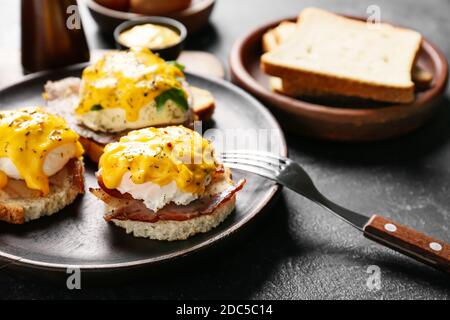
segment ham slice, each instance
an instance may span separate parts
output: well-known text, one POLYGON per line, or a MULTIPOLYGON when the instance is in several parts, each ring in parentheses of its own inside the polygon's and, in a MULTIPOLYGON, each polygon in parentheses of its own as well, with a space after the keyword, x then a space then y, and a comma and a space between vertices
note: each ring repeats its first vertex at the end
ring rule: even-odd
MULTIPOLYGON (((84 193, 84 177, 83 179, 84 170, 82 162, 72 158, 59 172, 49 178, 50 187, 50 191, 52 190, 52 186, 62 186, 67 179, 72 178, 72 186, 80 193, 84 193)), ((8 179, 8 183, 4 188, 0 189, 0 200, 15 199, 35 199, 41 197, 41 191, 30 189, 23 180, 8 179)))
POLYGON ((128 198, 118 198, 113 196, 100 188, 96 189, 91 188, 90 191, 98 198, 106 203, 112 210, 104 217, 107 222, 113 219, 122 220, 129 220, 153 223, 162 220, 168 220, 183 221, 195 218, 200 216, 213 214, 217 208, 233 198, 236 193, 243 188, 246 180, 242 180, 234 185, 230 185, 218 194, 211 195, 202 197, 194 201, 187 205, 178 205, 171 203, 156 212, 147 208, 142 201, 128 198))

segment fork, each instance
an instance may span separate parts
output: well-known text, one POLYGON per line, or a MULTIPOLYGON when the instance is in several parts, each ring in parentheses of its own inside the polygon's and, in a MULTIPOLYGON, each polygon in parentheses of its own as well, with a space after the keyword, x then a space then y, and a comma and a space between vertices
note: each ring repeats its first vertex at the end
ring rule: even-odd
POLYGON ((229 150, 218 155, 225 166, 255 174, 264 177, 292 190, 330 211, 363 233, 365 237, 437 269, 445 272, 450 273, 450 245, 442 241, 433 238, 376 214, 369 217, 347 209, 333 202, 318 191, 311 178, 299 164, 288 158, 279 156, 268 152, 252 150, 229 150))

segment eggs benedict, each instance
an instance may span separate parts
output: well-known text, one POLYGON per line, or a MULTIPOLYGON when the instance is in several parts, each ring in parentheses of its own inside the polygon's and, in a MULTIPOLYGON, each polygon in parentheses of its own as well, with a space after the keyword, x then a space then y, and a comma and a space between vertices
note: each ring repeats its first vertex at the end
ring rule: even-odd
POLYGON ((181 240, 200 232, 206 232, 221 223, 234 209, 237 192, 243 187, 245 180, 234 185, 230 171, 217 162, 214 156, 214 149, 210 142, 197 133, 182 126, 170 126, 162 128, 149 128, 132 131, 117 142, 107 145, 100 159, 97 176, 100 188, 89 190, 97 197, 106 203, 107 211, 104 219, 124 228, 135 236, 161 240, 181 240))
POLYGON ((17 110, 0 111, 0 220, 16 224, 20 224, 44 215, 50 215, 58 211, 73 201, 77 195, 84 192, 83 167, 82 156, 84 152, 77 133, 70 129, 64 119, 46 112, 42 108, 31 107, 17 110))
POLYGON ((120 51, 108 53, 95 63, 84 70, 81 78, 80 101, 75 112, 81 122, 87 127, 95 131, 110 132, 117 132, 150 126, 184 123, 190 119, 190 112, 188 100, 189 94, 184 83, 184 74, 176 65, 167 63, 148 49, 144 48, 135 48, 128 51, 120 51))
POLYGON ((114 51, 106 53, 103 57, 83 71, 81 79, 77 78, 68 78, 55 82, 46 83, 44 96, 47 101, 47 109, 64 117, 81 136, 81 141, 91 159, 97 162, 105 145, 116 141, 130 130, 154 126, 180 125, 192 126, 193 120, 208 120, 212 115, 214 108, 214 99, 209 92, 189 86, 185 79, 182 66, 175 62, 166 62, 146 48, 134 48, 128 51, 114 51))

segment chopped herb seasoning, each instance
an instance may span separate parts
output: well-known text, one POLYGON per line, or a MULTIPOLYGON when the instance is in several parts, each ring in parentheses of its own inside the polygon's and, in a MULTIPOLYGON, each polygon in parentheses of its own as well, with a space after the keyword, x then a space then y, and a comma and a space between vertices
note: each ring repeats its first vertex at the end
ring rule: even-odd
POLYGON ((188 111, 189 107, 185 92, 183 90, 175 88, 170 89, 165 91, 155 98, 156 106, 157 110, 160 111, 165 105, 169 100, 172 101, 179 107, 184 111, 188 111))
POLYGON ((103 109, 102 105, 98 104, 96 104, 92 106, 90 110, 93 111, 99 111, 103 109))
POLYGON ((172 65, 179 69, 182 72, 186 71, 185 70, 185 66, 176 61, 167 61, 167 63, 172 65))

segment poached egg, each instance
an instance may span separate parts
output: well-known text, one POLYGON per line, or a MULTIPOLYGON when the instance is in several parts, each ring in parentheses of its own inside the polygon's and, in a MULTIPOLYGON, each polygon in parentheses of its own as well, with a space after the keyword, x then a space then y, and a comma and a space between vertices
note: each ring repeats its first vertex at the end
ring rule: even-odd
POLYGON ((142 200, 146 207, 156 212, 171 202, 181 205, 186 205, 197 199, 204 193, 212 178, 212 174, 217 170, 218 165, 214 157, 214 151, 211 143, 196 132, 181 126, 171 126, 163 128, 149 128, 132 131, 117 142, 107 145, 100 159, 98 176, 100 175, 103 183, 106 188, 129 194, 135 199, 142 200))
POLYGON ((153 53, 147 48, 133 48, 128 51, 117 51, 108 53, 95 63, 83 70, 80 94, 80 100, 75 112, 80 122, 94 131, 111 132, 118 132, 126 130, 160 125, 181 124, 190 119, 189 96, 183 73, 178 65, 169 63, 153 53))
POLYGON ((80 158, 84 152, 79 140, 79 136, 68 127, 64 119, 46 112, 40 108, 29 107, 16 110, 4 111, 0 112, 0 189, 8 183, 8 179, 24 180, 28 188, 41 191, 44 196, 49 193, 49 183, 48 178, 60 171, 72 158, 80 158))

